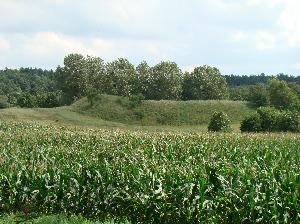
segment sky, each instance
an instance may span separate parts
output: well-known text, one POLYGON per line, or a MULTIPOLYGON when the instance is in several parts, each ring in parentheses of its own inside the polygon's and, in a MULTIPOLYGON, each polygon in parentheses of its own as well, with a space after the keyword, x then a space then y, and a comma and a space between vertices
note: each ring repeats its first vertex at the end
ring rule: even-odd
POLYGON ((195 66, 210 65, 219 68, 222 74, 247 75, 264 73, 270 75, 281 73, 292 75, 300 75, 300 0, 0 0, 0 68, 37 67, 47 69, 55 69, 58 65, 62 65, 64 56, 70 53, 78 53, 97 56, 108 62, 121 57, 125 57, 136 66, 145 59, 150 65, 154 65, 162 61, 175 61, 183 71, 192 71, 195 66))

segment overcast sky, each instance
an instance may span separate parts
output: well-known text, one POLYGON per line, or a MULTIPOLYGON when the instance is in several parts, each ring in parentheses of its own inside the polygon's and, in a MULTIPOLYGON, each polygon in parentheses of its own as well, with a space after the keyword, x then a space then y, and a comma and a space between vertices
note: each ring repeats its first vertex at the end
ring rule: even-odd
POLYGON ((136 65, 144 59, 152 65, 163 60, 175 61, 184 70, 190 70, 195 66, 207 64, 218 67, 223 74, 259 74, 263 72, 267 74, 283 73, 300 76, 300 0, 0 0, 0 68, 38 67, 50 69, 62 63, 65 55, 69 53, 80 53, 98 56, 106 61, 110 61, 120 57, 125 57, 136 65))

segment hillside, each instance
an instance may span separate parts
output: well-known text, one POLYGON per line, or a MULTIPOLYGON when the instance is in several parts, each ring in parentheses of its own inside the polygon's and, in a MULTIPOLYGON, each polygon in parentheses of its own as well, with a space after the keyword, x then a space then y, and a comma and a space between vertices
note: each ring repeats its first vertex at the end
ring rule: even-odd
POLYGON ((146 126, 167 125, 173 126, 192 125, 207 125, 214 110, 215 111, 222 111, 227 113, 233 124, 237 124, 248 114, 253 110, 249 107, 246 102, 236 101, 215 101, 211 100, 205 101, 168 101, 164 100, 160 101, 154 101, 150 100, 144 101, 137 105, 133 105, 132 101, 125 97, 112 96, 106 95, 101 95, 95 102, 93 106, 91 106, 87 99, 84 98, 74 103, 69 109, 73 111, 85 115, 97 117, 103 120, 117 122, 126 124, 146 126))

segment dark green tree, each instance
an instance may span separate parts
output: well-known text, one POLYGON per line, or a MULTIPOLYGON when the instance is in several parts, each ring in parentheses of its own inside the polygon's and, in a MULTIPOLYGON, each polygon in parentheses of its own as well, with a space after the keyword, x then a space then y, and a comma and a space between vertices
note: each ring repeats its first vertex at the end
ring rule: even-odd
POLYGON ((86 92, 88 84, 88 77, 87 72, 86 59, 83 55, 79 54, 68 54, 64 59, 64 65, 63 67, 59 67, 56 69, 56 73, 57 83, 62 91, 66 94, 72 99, 80 98, 86 94, 86 92))
POLYGON ((264 106, 268 106, 270 104, 269 95, 266 86, 263 84, 260 83, 253 86, 250 86, 249 91, 249 100, 253 106, 258 107, 264 106))
POLYGON ((146 99, 159 100, 178 100, 181 98, 182 90, 182 72, 179 68, 175 62, 164 61, 154 66, 151 70, 151 75, 147 81, 148 85, 145 96, 146 99))
POLYGON ((192 73, 187 73, 184 78, 183 87, 183 100, 213 100, 228 99, 228 89, 227 84, 225 79, 217 68, 204 65, 206 66, 196 67, 192 73))
POLYGON ((106 87, 105 89, 105 93, 114 95, 125 96, 130 96, 132 93, 133 86, 135 75, 135 69, 134 65, 130 63, 127 59, 123 58, 120 58, 106 65, 106 71, 105 75, 104 84, 106 87))
POLYGON ((269 94, 270 101, 270 105, 273 106, 278 109, 282 109, 299 110, 299 104, 300 106, 299 100, 296 94, 290 89, 288 85, 285 81, 281 81, 276 79, 273 79, 268 81, 267 89, 269 94))
POLYGON ((146 96, 148 92, 149 86, 149 85, 152 75, 151 71, 152 73, 151 67, 146 63, 148 62, 142 61, 136 68, 136 75, 134 79, 133 80, 133 94, 137 95, 139 94, 143 94, 141 95, 146 96))

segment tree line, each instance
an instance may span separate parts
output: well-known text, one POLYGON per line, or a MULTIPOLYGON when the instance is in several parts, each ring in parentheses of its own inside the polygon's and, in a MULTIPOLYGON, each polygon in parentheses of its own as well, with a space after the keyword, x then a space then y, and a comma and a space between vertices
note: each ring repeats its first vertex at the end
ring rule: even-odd
POLYGON ((253 94, 259 92, 265 93, 268 84, 268 80, 273 79, 289 81, 288 88, 299 97, 300 91, 299 78, 281 74, 274 77, 262 75, 258 76, 222 76, 220 72, 217 68, 205 65, 197 67, 191 72, 183 72, 175 62, 163 61, 153 66, 144 61, 137 66, 135 66, 126 59, 122 58, 106 63, 100 57, 85 56, 78 54, 69 54, 64 59, 63 66, 58 66, 55 71, 29 68, 11 69, 0 70, 0 107, 5 107, 8 105, 17 105, 23 107, 56 107, 62 105, 67 105, 82 97, 87 96, 90 101, 99 94, 106 94, 122 96, 139 96, 144 99, 149 100, 219 100, 223 99, 252 101, 256 104, 263 104, 265 103, 255 101, 264 100, 264 96, 254 96, 253 94))

